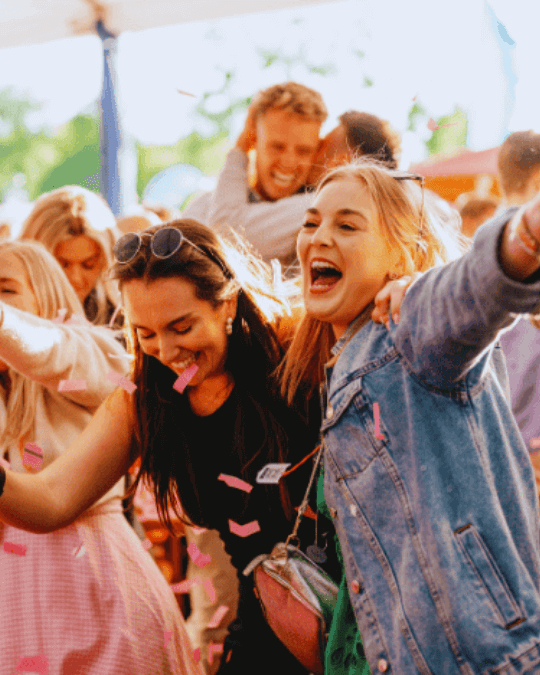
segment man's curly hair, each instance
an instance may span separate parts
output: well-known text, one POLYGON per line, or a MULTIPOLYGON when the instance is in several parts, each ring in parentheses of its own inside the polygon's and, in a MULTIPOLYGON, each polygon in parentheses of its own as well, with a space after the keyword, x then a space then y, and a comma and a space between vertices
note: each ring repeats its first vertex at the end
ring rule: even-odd
POLYGON ((316 91, 296 82, 288 82, 275 85, 260 91, 254 96, 252 104, 255 110, 255 119, 263 115, 270 109, 278 109, 299 115, 307 121, 314 121, 322 123, 326 120, 328 113, 321 95, 316 91))

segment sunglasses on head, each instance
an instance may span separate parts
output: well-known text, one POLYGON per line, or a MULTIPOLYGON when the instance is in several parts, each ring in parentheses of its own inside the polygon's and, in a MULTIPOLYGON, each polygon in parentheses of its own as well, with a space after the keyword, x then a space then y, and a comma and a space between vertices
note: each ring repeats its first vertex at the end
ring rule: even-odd
POLYGON ((121 264, 127 264, 134 260, 141 248, 142 244, 142 237, 150 237, 150 251, 157 259, 166 259, 174 255, 180 248, 185 241, 201 254, 211 260, 219 266, 227 278, 232 278, 232 274, 219 259, 208 251, 204 250, 186 238, 180 230, 172 227, 165 227, 152 234, 146 232, 138 233, 128 233, 122 236, 116 243, 113 250, 116 261, 121 264))

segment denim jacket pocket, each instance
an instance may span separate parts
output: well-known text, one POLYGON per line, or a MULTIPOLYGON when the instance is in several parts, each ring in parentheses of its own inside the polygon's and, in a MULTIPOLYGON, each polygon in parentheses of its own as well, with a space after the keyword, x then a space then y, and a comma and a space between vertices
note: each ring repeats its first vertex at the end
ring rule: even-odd
POLYGON ((505 628, 509 629, 523 622, 525 619, 493 557, 485 545, 481 537, 474 526, 469 524, 455 531, 456 540, 478 579, 484 588, 491 603, 505 628))
POLYGON ((336 419, 326 419, 322 427, 322 431, 326 449, 332 455, 338 476, 338 480, 347 478, 360 472, 364 471, 384 446, 384 440, 376 438, 372 406, 356 382, 356 392, 352 397, 347 395, 346 402, 341 400, 333 412, 336 419), (339 426, 335 426, 339 420, 339 426))

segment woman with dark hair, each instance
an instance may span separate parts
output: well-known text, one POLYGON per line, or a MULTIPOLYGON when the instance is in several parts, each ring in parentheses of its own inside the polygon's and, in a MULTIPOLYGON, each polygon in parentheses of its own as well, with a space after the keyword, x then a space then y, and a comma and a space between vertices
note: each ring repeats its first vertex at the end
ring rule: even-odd
MULTIPOLYGON (((190 220, 180 220, 121 238, 114 249, 117 261, 112 276, 119 281, 126 312, 128 345, 134 356, 132 378, 138 389, 132 395, 121 389, 108 398, 83 434, 59 460, 34 477, 8 473, 0 503, 0 517, 11 525, 36 532, 48 532, 69 524, 112 485, 140 456, 140 470, 132 490, 145 478, 153 484, 158 511, 164 522, 171 528, 170 509, 185 523, 218 530, 235 567, 241 571, 258 554, 268 552, 291 532, 295 509, 302 499, 310 471, 308 462, 275 485, 256 484, 257 473, 270 462, 295 464, 312 451, 317 441, 320 418, 317 398, 299 414, 285 404, 275 389, 274 372, 284 353, 280 339, 289 309, 287 302, 273 290, 269 270, 257 260, 220 241, 207 227, 190 220), (228 486, 222 475, 236 477, 254 486, 250 492, 228 486)), ((276 673, 279 667, 289 674, 305 672, 267 626, 249 580, 242 576, 239 611, 223 653, 221 673, 276 673)))

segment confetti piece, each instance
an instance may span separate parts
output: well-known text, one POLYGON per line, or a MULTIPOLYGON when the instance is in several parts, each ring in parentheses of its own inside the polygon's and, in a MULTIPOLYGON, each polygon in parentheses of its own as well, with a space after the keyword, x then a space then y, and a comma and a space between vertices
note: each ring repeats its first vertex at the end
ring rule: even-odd
POLYGON ((412 99, 413 102, 415 102, 418 96, 418 95, 419 94, 415 95, 412 99))
POLYGON ((6 460, 2 458, 0 458, 0 466, 2 466, 6 469, 11 469, 11 467, 10 463, 6 460))
POLYGON ((207 628, 217 628, 230 608, 227 606, 220 605, 216 611, 207 625, 207 628))
POLYGON ((375 438, 380 439, 384 439, 384 435, 381 434, 380 429, 379 407, 379 403, 374 403, 374 412, 375 434, 375 438))
POLYGON ((56 318, 55 318, 51 320, 55 323, 62 324, 65 320, 65 318, 67 314, 67 308, 63 308, 58 310, 58 314, 56 318))
POLYGON ((3 544, 3 548, 5 552, 14 554, 22 556, 26 556, 26 546, 22 544, 16 544, 5 541, 3 544))
POLYGON ((183 393, 186 387, 198 371, 198 366, 194 363, 181 374, 178 378, 173 385, 173 388, 180 393, 183 393))
POLYGON ((217 601, 217 594, 213 582, 211 578, 208 578, 203 580, 203 586, 206 591, 209 598, 212 604, 215 604, 217 601))
POLYGON ((126 359, 132 361, 136 358, 133 354, 129 354, 125 353, 119 355, 110 353, 109 352, 108 357, 112 359, 126 359))
POLYGON ((25 447, 23 454, 23 465, 28 466, 34 469, 40 470, 42 465, 43 455, 43 451, 37 444, 33 443, 28 443, 25 447))
POLYGON ((205 566, 211 562, 211 555, 207 554, 203 554, 198 548, 197 544, 192 542, 187 546, 188 553, 191 558, 196 566, 201 567, 205 566))
POLYGON ((147 539, 145 539, 142 543, 143 548, 148 551, 153 545, 153 543, 147 539))
POLYGON ((271 463, 264 466, 258 473, 256 477, 256 482, 260 484, 278 484, 282 475, 291 464, 289 463, 271 463))
POLYGON ((226 659, 226 663, 228 663, 230 660, 232 656, 232 650, 230 650, 228 654, 226 659))
POLYGON ((171 640, 172 632, 173 631, 165 631, 165 647, 167 647, 168 642, 171 640))
POLYGON ((87 387, 87 382, 83 378, 79 380, 60 380, 58 387, 58 391, 84 391, 87 387))
POLYGON ((177 92, 180 94, 189 96, 197 98, 196 97, 196 95, 179 89, 177 89, 177 92))
MULTIPOLYGON (((316 520, 317 516, 310 506, 309 504, 308 504, 303 516, 316 520)), ((298 511, 300 507, 295 507, 295 510, 298 511)))
POLYGON ((189 592, 192 587, 200 584, 202 580, 198 577, 193 577, 193 578, 171 585, 171 590, 176 594, 184 594, 189 592))
POLYGON ((79 547, 75 548, 73 552, 74 557, 79 558, 81 558, 86 552, 86 550, 83 542, 79 547))
POLYGON ((49 671, 48 660, 42 655, 31 657, 20 657, 17 667, 17 671, 37 673, 40 675, 48 675, 49 671))
POLYGON ((540 437, 536 438, 531 439, 530 443, 530 447, 534 449, 539 449, 540 447, 540 437))
POLYGON ((350 505, 350 512, 352 516, 356 517, 357 513, 357 507, 354 505, 350 505))
POLYGON ((134 383, 127 378, 116 372, 111 370, 105 375, 106 379, 121 387, 131 395, 138 387, 134 383))
POLYGON ((196 648, 198 649, 193 650, 193 657, 196 663, 197 661, 197 664, 200 660, 200 648, 196 648))
POLYGON ((428 129, 432 131, 437 130, 440 128, 435 121, 431 118, 428 120, 427 127, 428 129))
POLYGON ((260 531, 260 527, 258 521, 253 521, 242 526, 233 521, 229 519, 229 523, 230 531, 235 534, 242 537, 246 537, 260 531))
POLYGON ((219 653, 219 654, 223 653, 223 644, 215 644, 211 641, 208 648, 208 661, 210 665, 213 663, 213 655, 219 653))
POLYGON ((221 474, 218 476, 218 480, 222 480, 230 487, 235 488, 246 491, 249 494, 253 488, 253 486, 246 482, 238 478, 229 475, 221 474))

